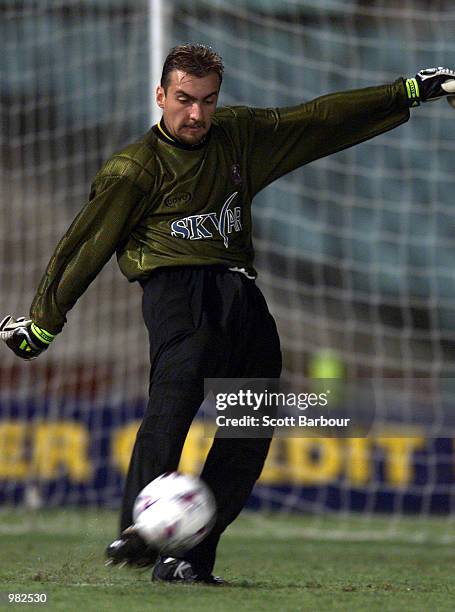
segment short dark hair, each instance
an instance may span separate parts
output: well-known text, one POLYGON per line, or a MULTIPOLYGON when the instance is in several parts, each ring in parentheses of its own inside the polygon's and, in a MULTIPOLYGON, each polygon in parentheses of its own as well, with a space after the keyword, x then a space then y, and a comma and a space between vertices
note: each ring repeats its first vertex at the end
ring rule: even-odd
POLYGON ((174 70, 181 70, 193 76, 200 77, 206 76, 213 71, 218 75, 220 86, 222 81, 224 69, 222 59, 211 47, 201 44, 185 44, 173 47, 169 52, 164 62, 161 80, 161 86, 166 90, 170 81, 170 73, 174 70))

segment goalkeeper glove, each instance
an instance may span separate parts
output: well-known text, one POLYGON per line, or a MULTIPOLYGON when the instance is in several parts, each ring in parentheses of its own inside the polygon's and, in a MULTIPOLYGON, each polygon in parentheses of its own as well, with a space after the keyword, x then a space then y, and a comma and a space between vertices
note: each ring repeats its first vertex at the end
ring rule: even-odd
POLYGON ((30 360, 34 359, 47 349, 50 343, 55 336, 39 327, 30 320, 26 320, 24 316, 15 320, 11 315, 7 315, 0 323, 0 337, 15 354, 25 360, 30 360))
POLYGON ((447 68, 438 67, 420 70, 414 78, 406 79, 405 84, 407 96, 410 106, 418 106, 420 102, 433 101, 443 97, 455 95, 455 71, 447 68))

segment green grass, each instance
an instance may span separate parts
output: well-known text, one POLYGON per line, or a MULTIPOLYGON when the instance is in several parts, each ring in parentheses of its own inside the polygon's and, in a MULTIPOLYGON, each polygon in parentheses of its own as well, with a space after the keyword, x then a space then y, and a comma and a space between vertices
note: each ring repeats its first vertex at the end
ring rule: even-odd
POLYGON ((303 516, 262 516, 245 514, 229 529, 220 545, 216 572, 230 581, 230 586, 216 588, 199 585, 165 585, 150 583, 150 572, 104 567, 103 550, 115 534, 116 514, 105 511, 72 511, 43 511, 32 514, 4 512, 0 514, 0 591, 28 593, 47 592, 49 603, 40 605, 38 609, 85 612, 110 610, 131 612, 149 610, 168 612, 239 611, 354 611, 453 610, 455 598, 453 528, 447 520, 405 520, 395 523, 386 518, 374 518, 368 522, 350 517, 340 520, 327 518, 313 519, 303 516))

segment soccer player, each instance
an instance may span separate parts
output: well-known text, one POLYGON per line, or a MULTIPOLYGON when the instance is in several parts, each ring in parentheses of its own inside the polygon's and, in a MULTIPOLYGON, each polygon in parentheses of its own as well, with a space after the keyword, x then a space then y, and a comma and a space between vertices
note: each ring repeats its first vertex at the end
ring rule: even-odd
POLYGON ((22 359, 33 359, 45 350, 65 325, 67 313, 115 251, 121 270, 130 281, 138 281, 143 289, 143 315, 149 333, 151 368, 148 405, 138 432, 125 485, 119 537, 106 549, 110 562, 144 566, 154 564, 153 577, 157 580, 221 583, 212 573, 218 541, 223 531, 240 513, 263 466, 270 440, 265 438, 215 439, 201 475, 214 493, 218 509, 216 524, 205 540, 180 558, 160 558, 131 528, 133 503, 138 492, 161 473, 176 470, 188 429, 203 399, 203 378, 279 378, 281 369, 281 354, 276 325, 256 284, 251 235, 251 203, 254 195, 278 178, 307 163, 378 135, 407 122, 411 107, 455 92, 455 72, 440 68, 424 70, 411 79, 398 78, 394 83, 324 96, 293 108, 262 109, 243 107, 216 108, 224 70, 220 56, 204 45, 184 45, 173 48, 165 61, 155 100, 163 112, 162 119, 137 141, 111 157, 95 177, 89 199, 57 247, 32 302, 29 320, 6 317, 0 327, 9 347, 22 359))

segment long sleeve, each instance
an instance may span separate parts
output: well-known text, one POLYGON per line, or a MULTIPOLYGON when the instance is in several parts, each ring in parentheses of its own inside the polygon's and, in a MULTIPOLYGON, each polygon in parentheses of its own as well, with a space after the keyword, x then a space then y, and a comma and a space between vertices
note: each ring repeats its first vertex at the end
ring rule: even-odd
POLYGON ((145 194, 126 177, 107 177, 95 181, 89 202, 82 209, 58 245, 47 267, 31 306, 30 317, 37 325, 54 334, 60 332, 66 320, 66 315, 113 254, 122 244, 140 218, 145 194))
POLYGON ((403 82, 401 78, 391 84, 331 94, 316 99, 308 103, 293 107, 270 109, 248 109, 249 157, 251 161, 251 189, 253 195, 281 176, 307 163, 364 141, 389 130, 407 121, 409 117, 409 110, 403 82))

